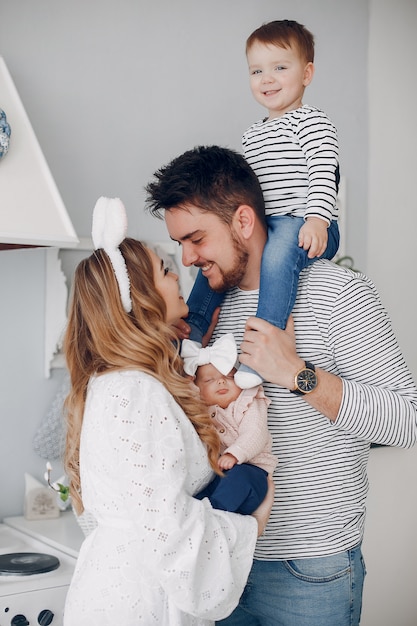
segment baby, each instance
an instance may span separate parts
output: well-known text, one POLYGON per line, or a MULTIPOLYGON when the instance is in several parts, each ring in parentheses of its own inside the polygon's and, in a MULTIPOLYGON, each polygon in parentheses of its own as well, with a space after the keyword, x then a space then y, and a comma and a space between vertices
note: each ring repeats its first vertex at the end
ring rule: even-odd
POLYGON ((246 514, 253 512, 264 498, 267 490, 267 479, 273 472, 277 464, 275 456, 271 453, 272 441, 267 424, 267 409, 270 402, 266 396, 261 385, 243 390, 236 385, 234 379, 237 351, 233 334, 228 334, 223 336, 208 348, 198 348, 193 341, 184 340, 181 353, 184 359, 184 369, 187 374, 195 376, 194 381, 200 391, 201 397, 209 407, 213 422, 220 436, 222 453, 218 462, 220 469, 224 472, 224 476, 216 476, 210 484, 195 496, 199 499, 208 498, 214 508, 246 514))

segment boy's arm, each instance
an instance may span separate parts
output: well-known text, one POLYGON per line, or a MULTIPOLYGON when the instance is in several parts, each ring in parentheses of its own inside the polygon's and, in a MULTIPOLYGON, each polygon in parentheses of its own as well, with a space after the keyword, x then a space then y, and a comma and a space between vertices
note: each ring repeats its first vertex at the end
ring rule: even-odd
POLYGON ((339 149, 336 128, 324 112, 317 110, 312 112, 305 118, 301 118, 297 130, 297 135, 300 146, 305 156, 307 164, 309 181, 309 187, 307 199, 307 207, 305 217, 314 217, 324 220, 328 225, 337 215, 336 201, 340 177, 339 168, 339 149))
POLYGON ((308 217, 299 231, 299 239, 298 237, 299 246, 308 252, 308 258, 314 258, 323 255, 327 247, 328 238, 327 223, 322 218, 314 217, 308 217))

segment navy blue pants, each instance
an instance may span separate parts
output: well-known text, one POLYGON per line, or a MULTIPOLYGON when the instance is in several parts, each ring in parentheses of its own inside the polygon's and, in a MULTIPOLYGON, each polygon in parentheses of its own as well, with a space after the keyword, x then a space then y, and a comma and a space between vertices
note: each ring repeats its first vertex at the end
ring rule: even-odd
POLYGON ((248 463, 244 463, 239 465, 237 464, 231 469, 224 472, 224 477, 216 476, 211 483, 194 497, 200 500, 206 497, 210 500, 213 508, 243 514, 251 514, 260 504, 266 496, 268 486, 267 481, 268 473, 260 467, 248 463))

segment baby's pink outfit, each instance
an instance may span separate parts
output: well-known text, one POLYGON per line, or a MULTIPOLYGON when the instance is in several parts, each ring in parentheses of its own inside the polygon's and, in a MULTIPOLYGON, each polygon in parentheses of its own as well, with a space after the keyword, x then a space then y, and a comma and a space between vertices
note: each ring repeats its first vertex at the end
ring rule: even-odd
POLYGON ((277 459, 272 453, 272 439, 268 429, 267 418, 267 409, 271 401, 266 397, 262 385, 242 391, 236 400, 230 403, 228 407, 224 409, 216 405, 210 406, 211 416, 214 421, 222 443, 221 454, 229 453, 238 459, 238 464, 249 463, 259 466, 271 475, 277 464, 277 459))

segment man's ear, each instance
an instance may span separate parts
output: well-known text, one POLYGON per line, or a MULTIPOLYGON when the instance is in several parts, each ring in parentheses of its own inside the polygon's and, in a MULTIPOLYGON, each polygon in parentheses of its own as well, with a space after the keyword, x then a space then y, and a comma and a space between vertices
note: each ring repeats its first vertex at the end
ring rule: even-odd
POLYGON ((233 224, 237 233, 244 239, 249 239, 253 233, 256 217, 254 209, 248 205, 240 205, 234 214, 233 219, 233 224))
POLYGON ((313 78, 315 69, 313 62, 309 62, 305 67, 304 71, 303 86, 306 87, 310 84, 313 78))

